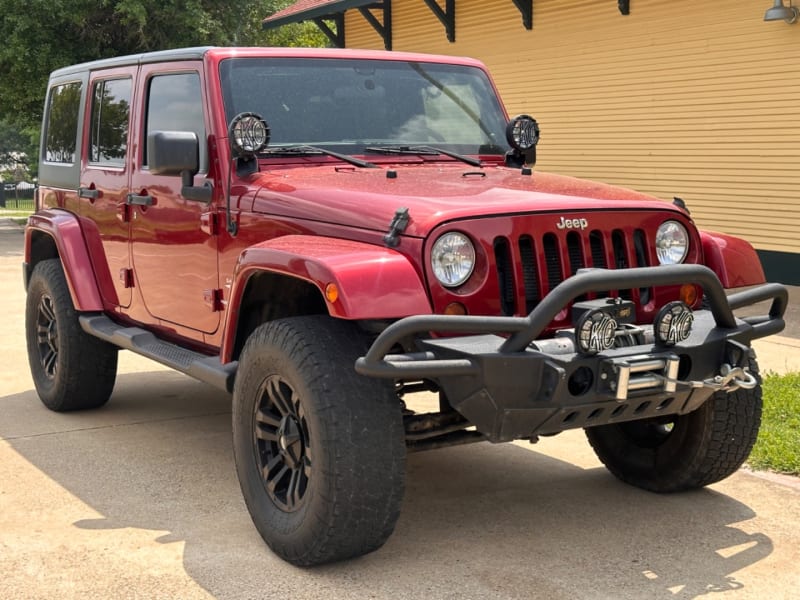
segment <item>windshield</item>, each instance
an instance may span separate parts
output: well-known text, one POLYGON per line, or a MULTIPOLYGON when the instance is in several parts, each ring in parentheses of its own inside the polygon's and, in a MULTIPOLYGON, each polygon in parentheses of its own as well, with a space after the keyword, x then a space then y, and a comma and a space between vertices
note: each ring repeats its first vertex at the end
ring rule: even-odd
POLYGON ((231 58, 220 63, 220 76, 227 121, 242 112, 257 112, 268 122, 271 132, 270 147, 298 144, 335 147, 339 152, 360 153, 368 146, 403 146, 430 145, 464 154, 503 154, 505 150, 505 116, 493 89, 482 69, 466 66, 394 61, 293 58, 231 58))

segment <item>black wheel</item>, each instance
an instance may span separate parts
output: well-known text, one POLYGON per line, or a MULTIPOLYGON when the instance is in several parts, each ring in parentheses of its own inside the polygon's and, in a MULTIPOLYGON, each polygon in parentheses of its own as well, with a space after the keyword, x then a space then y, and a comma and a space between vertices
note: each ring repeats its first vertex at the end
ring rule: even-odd
POLYGON ((356 326, 321 315, 272 321, 257 328, 249 338, 242 352, 236 379, 233 402, 233 443, 237 472, 246 504, 258 531, 275 553, 294 565, 309 566, 357 556, 376 550, 388 539, 398 518, 404 483, 405 442, 400 403, 389 384, 357 375, 354 369, 355 359, 367 350, 356 326))
POLYGON ((762 396, 756 361, 750 360, 750 370, 759 381, 759 385, 749 390, 741 388, 731 393, 717 392, 700 407, 689 414, 609 425, 586 429, 587 437, 596 454, 612 474, 626 483, 655 492, 674 492, 702 487, 724 479, 736 471, 748 457, 757 437, 761 420, 762 396))
POLYGON ((80 327, 59 258, 40 261, 34 268, 28 287, 26 305, 26 339, 30 368, 35 387, 40 398, 46 407, 56 412, 95 408, 107 403, 113 389, 116 375, 118 350, 113 346, 87 334, 80 327))

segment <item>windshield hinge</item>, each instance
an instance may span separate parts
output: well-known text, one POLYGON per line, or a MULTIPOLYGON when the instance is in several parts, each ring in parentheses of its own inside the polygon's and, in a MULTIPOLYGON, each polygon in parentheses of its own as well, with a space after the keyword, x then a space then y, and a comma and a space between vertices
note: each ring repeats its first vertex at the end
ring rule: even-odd
POLYGON ((409 222, 409 209, 405 207, 402 207, 397 209, 390 225, 388 233, 383 238, 383 240, 388 247, 393 248, 397 247, 399 244, 399 235, 404 232, 409 222))

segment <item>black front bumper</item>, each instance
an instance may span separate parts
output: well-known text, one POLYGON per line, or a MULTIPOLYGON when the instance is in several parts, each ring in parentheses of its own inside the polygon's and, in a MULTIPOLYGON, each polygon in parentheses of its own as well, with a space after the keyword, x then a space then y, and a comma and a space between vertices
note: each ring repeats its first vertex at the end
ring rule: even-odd
POLYGON ((785 327, 783 316, 789 299, 786 288, 778 284, 767 284, 728 297, 714 272, 701 265, 678 265, 620 270, 584 269, 555 288, 527 317, 497 317, 420 315, 399 320, 381 333, 365 356, 356 360, 356 371, 364 375, 403 381, 434 380, 453 406, 491 441, 500 442, 576 428, 692 412, 722 386, 726 369, 748 369, 752 352, 749 347, 752 340, 779 332, 785 327), (534 344, 557 314, 578 296, 612 290, 693 283, 702 287, 711 310, 697 310, 691 335, 683 342, 670 346, 649 343, 613 349, 591 356, 578 353, 536 349, 534 344), (732 310, 771 299, 768 315, 737 320, 732 310), (408 347, 412 339, 418 351, 391 355, 396 347, 408 347), (458 334, 454 337, 430 337, 430 332, 458 334))

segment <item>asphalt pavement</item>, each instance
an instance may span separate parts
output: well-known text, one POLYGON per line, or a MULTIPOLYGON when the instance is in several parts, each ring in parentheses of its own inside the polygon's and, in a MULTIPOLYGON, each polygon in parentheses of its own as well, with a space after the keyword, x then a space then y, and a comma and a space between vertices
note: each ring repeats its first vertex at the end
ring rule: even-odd
MULTIPOLYGON (((19 228, 0 223, 0 285, 5 326, 0 336, 0 598, 150 598, 447 599, 586 599, 693 598, 713 592, 727 598, 795 598, 800 585, 800 486, 798 480, 741 472, 702 491, 659 496, 618 483, 598 462, 579 431, 546 438, 537 444, 474 445, 411 455, 408 460, 406 496, 397 530, 383 549, 357 560, 306 570, 285 565, 266 548, 251 523, 238 488, 231 451, 230 397, 128 352, 121 353, 117 385, 109 404, 101 410, 70 414, 49 413, 38 401, 28 373, 23 334, 24 296, 21 283, 22 237, 19 228)), ((800 350, 798 340, 786 335, 758 349, 763 369, 790 369, 800 350)))

